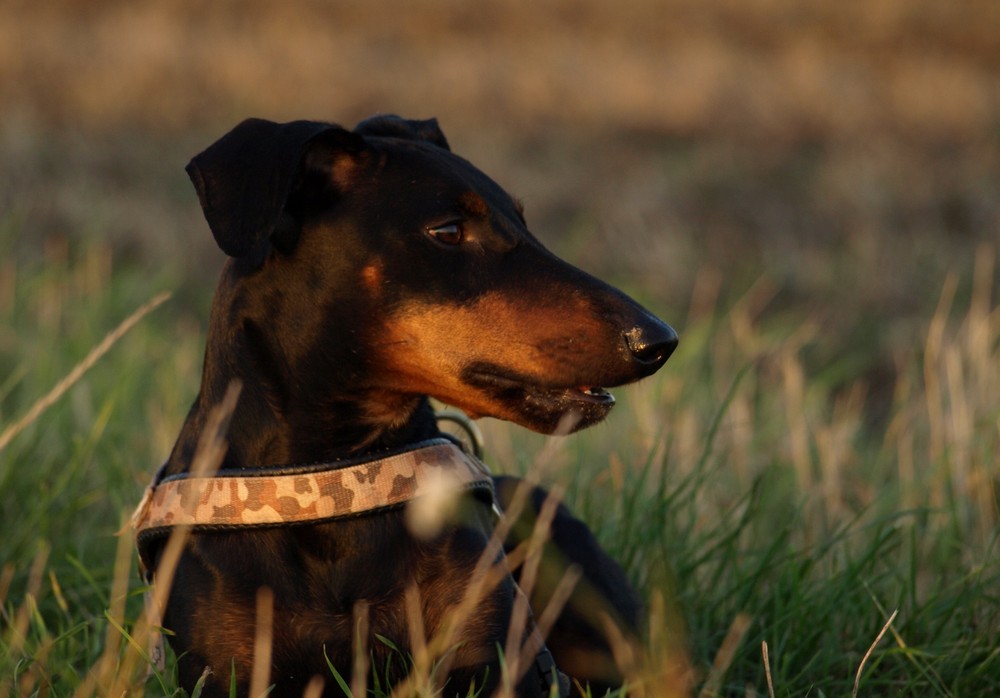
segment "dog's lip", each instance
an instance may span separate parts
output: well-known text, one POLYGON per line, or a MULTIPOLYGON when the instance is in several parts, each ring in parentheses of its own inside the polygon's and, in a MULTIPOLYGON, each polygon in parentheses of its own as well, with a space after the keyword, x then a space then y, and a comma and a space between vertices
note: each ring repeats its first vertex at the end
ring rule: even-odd
POLYGON ((579 430, 602 421, 615 405, 615 399, 606 389, 591 383, 584 377, 563 381, 546 380, 522 374, 489 362, 476 362, 465 367, 462 373, 462 381, 486 399, 487 408, 480 410, 482 414, 504 418, 542 433, 567 433, 579 430))
POLYGON ((479 387, 496 390, 519 390, 534 398, 555 402, 583 403, 603 407, 611 407, 615 402, 614 396, 603 387, 584 385, 580 386, 548 385, 538 382, 527 377, 488 368, 480 368, 467 374, 467 381, 479 387))
POLYGON ((605 389, 600 387, 578 387, 567 389, 565 392, 569 399, 602 405, 612 405, 616 402, 613 395, 605 389))

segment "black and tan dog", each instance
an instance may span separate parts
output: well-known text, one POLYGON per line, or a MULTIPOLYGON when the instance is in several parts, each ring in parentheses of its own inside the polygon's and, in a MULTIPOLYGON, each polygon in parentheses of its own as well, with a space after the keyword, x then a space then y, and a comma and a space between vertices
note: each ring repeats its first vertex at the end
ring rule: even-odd
MULTIPOLYGON (((442 442, 428 396, 461 408, 471 415, 500 417, 540 432, 553 432, 568 413, 578 429, 601 421, 615 401, 603 388, 633 382, 658 370, 677 344, 674 331, 622 293, 556 258, 529 233, 520 204, 477 168, 452 153, 436 122, 380 116, 362 122, 353 131, 324 123, 247 120, 193 159, 188 168, 215 240, 228 255, 212 308, 201 389, 158 482, 183 481, 209 414, 233 380, 242 382, 242 394, 232 415, 220 477, 242 474, 244 495, 256 497, 256 474, 312 473, 322 463, 328 476, 344 466, 442 442)), ((264 586, 273 590, 272 695, 300 695, 315 675, 325 677, 327 694, 338 695, 326 658, 347 678, 352 668, 352 612, 358 600, 367 602, 371 634, 390 639, 403 654, 411 651, 404 598, 409 587, 418 589, 425 633, 433 636, 462 597, 493 528, 490 496, 469 489, 464 515, 428 540, 413 535, 397 502, 370 513, 279 525, 261 518, 255 526, 198 526, 180 559, 163 621, 178 659, 182 683, 190 689, 207 666, 212 670, 204 695, 227 695, 232 666, 241 696, 247 689, 253 660, 256 592, 264 586)), ((598 546, 586 527, 560 506, 551 529, 558 564, 581 566, 584 578, 546 641, 559 669, 598 692, 620 681, 603 628, 595 627, 595 603, 602 604, 626 636, 639 628, 640 602, 620 569, 598 546)), ((487 593, 455 644, 443 693, 466 695, 471 684, 490 695, 499 680, 502 649, 517 590, 509 576, 487 593)), ((139 537, 148 566, 155 570, 162 548, 163 529, 153 527, 139 537)), ((545 671, 527 671, 517 688, 520 695, 547 695, 545 671)), ((387 643, 371 643, 373 668, 386 667, 387 643)), ((513 489, 512 481, 500 477, 496 487, 501 504, 513 489)), ((296 480, 293 486, 308 492, 312 481, 296 480)), ((545 494, 538 490, 531 499, 538 508, 545 494)))

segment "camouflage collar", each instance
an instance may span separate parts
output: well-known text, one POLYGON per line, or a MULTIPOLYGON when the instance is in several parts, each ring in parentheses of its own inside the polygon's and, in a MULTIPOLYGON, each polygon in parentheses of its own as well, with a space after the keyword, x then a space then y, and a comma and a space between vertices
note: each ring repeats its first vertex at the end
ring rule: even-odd
POLYGON ((186 525, 201 529, 225 529, 248 526, 275 526, 322 521, 394 507, 444 487, 449 490, 482 492, 492 499, 493 485, 487 466, 448 439, 438 438, 419 443, 406 450, 372 460, 339 462, 276 469, 264 468, 219 470, 213 477, 194 477, 184 474, 153 479, 131 519, 140 549, 151 537, 168 532, 173 526, 186 525))
MULTIPOLYGON (((323 521, 400 506, 416 498, 433 493, 471 491, 485 494, 499 516, 492 479, 487 466, 447 437, 425 441, 377 459, 280 468, 224 469, 209 477, 195 477, 184 474, 164 477, 160 468, 132 516, 142 576, 152 584, 155 572, 150 555, 150 543, 170 532, 173 527, 185 525, 204 530, 230 530, 237 527, 276 526, 323 521)), ((535 655, 534 667, 546 687, 561 698, 569 695, 569 681, 558 669, 534 621, 528 640, 535 655)), ((162 635, 155 633, 150 638, 150 649, 158 667, 164 669, 162 635)), ((516 594, 524 594, 515 584, 516 594)))

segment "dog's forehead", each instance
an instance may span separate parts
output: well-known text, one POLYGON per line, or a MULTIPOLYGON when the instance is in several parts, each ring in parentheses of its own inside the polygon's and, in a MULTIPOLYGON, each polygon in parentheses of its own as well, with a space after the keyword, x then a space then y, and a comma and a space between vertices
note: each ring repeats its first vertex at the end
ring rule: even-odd
POLYGON ((464 158, 428 142, 394 138, 379 138, 383 159, 383 168, 409 177, 413 185, 422 186, 441 194, 451 191, 471 213, 485 215, 489 209, 512 210, 522 214, 521 204, 488 175, 464 158), (413 172, 419 172, 420 176, 414 176, 413 172))

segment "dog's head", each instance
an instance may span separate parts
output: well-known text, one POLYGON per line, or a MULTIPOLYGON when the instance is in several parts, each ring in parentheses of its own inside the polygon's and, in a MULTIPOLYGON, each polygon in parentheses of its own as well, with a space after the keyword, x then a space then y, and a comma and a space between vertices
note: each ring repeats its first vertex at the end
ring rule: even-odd
POLYGON ((298 395, 275 398, 276 403, 300 400, 312 390, 366 395, 367 404, 381 401, 386 413, 372 419, 401 419, 394 411, 415 395, 430 395, 473 414, 500 417, 541 432, 584 427, 603 419, 615 401, 605 389, 631 382, 658 371, 678 343, 675 331, 621 292, 555 257, 529 232, 521 205, 485 174, 452 152, 436 121, 413 121, 382 115, 362 122, 352 131, 324 123, 247 120, 191 161, 188 170, 217 243, 233 259, 220 287, 227 328, 235 326, 248 336, 265 374, 288 387, 324 375, 327 385, 302 386, 298 395))

